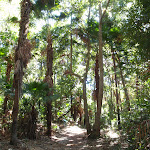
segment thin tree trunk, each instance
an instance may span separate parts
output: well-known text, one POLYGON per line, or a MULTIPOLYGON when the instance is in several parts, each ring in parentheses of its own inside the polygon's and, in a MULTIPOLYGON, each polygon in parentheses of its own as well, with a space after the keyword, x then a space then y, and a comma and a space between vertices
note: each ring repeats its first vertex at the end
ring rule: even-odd
MULTIPOLYGON (((50 89, 47 94, 49 97, 53 95, 53 89, 52 91, 53 85, 53 78, 52 80, 53 73, 52 69, 53 65, 53 55, 52 40, 51 34, 49 31, 48 37, 47 54, 47 70, 45 79, 45 83, 46 81, 50 89)), ((51 136, 51 128, 52 112, 52 99, 49 99, 47 102, 47 108, 46 106, 47 110, 47 135, 50 136, 51 136)))
MULTIPOLYGON (((135 85, 136 87, 136 98, 138 102, 140 102, 140 98, 139 100, 140 95, 139 91, 140 91, 139 87, 139 83, 138 72, 136 75, 135 85)), ((136 105, 136 109, 139 109, 139 107, 140 106, 136 105)))
MULTIPOLYGON (((120 67, 120 73, 123 86, 124 92, 125 92, 126 102, 128 107, 128 111, 130 111, 130 103, 128 91, 125 85, 125 82, 122 71, 121 66, 120 64, 119 67, 120 65, 119 69, 120 67)), ((121 62, 118 54, 117 53, 118 63, 121 64, 121 62)))
POLYGON ((87 101, 86 90, 86 86, 87 76, 89 68, 90 53, 90 41, 88 38, 88 50, 87 55, 86 70, 84 75, 83 84, 83 96, 84 104, 85 118, 85 123, 87 131, 87 134, 90 134, 91 132, 91 127, 89 121, 88 106, 87 101))
MULTIPOLYGON (((57 117, 57 101, 55 100, 54 104, 55 104, 55 109, 54 109, 55 111, 54 112, 55 113, 55 117, 54 118, 55 122, 57 117)), ((53 83, 55 85, 56 84, 56 77, 54 73, 53 78, 54 80, 53 80, 54 82, 53 83)), ((54 72, 55 73, 55 72, 54 72)))
POLYGON ((23 0, 21 3, 21 16, 20 27, 19 36, 18 45, 15 52, 15 62, 14 79, 15 96, 14 100, 13 109, 12 119, 14 120, 12 121, 11 136, 10 143, 14 145, 15 145, 18 143, 17 134, 17 122, 19 107, 19 101, 21 94, 22 85, 23 73, 23 68, 26 68, 28 62, 31 57, 31 52, 30 54, 31 49, 31 45, 27 39, 28 30, 29 26, 29 21, 31 9, 31 4, 30 0, 23 0))
MULTIPOLYGON (((87 131, 87 134, 90 134, 91 132, 91 127, 89 121, 88 105, 87 101, 86 90, 86 86, 87 76, 89 68, 90 54, 90 43, 89 34, 87 38, 83 37, 83 35, 79 35, 79 36, 87 46, 88 52, 87 52, 86 67, 85 72, 82 80, 82 77, 80 75, 73 73, 71 69, 72 68, 70 65, 70 71, 65 72, 65 74, 68 74, 73 75, 79 78, 83 85, 83 96, 84 104, 84 108, 85 116, 84 114, 85 119, 85 123, 87 131)), ((89 8, 88 21, 90 18, 90 7, 92 6, 89 6, 89 8)), ((71 59, 71 63, 72 65, 72 61, 71 59)), ((90 3, 90 0, 89 1, 90 3)))
MULTIPOLYGON (((96 88, 96 99, 97 105, 96 103, 97 108, 96 106, 95 120, 95 123, 97 123, 97 110, 100 108, 98 108, 99 94, 99 77, 100 79, 99 72, 99 60, 98 62, 99 58, 99 56, 97 53, 96 58, 95 70, 95 74, 96 88)), ((97 127, 95 125, 93 128, 93 132, 95 129, 95 132, 97 132, 95 128, 97 127)), ((97 130, 98 130, 98 129, 97 128, 97 130)), ((94 136, 95 136, 95 135, 94 134, 94 136)), ((98 136, 99 136, 99 135, 98 134, 98 136)))
MULTIPOLYGON (((11 56, 8 56, 8 58, 6 58, 7 64, 6 77, 6 83, 9 84, 10 84, 10 73, 12 69, 13 65, 12 64, 12 60, 11 56)), ((6 123, 7 123, 5 118, 6 118, 8 110, 7 107, 7 102, 9 99, 9 94, 7 94, 4 99, 3 108, 3 115, 4 113, 3 118, 3 124, 6 123)), ((4 129, 5 131, 5 126, 4 129)))
POLYGON ((116 94, 116 100, 117 108, 118 122, 118 129, 120 129, 120 116, 119 103, 119 99, 118 90, 118 86, 117 82, 118 82, 116 71, 116 68, 115 57, 113 48, 111 46, 112 57, 114 68, 115 76, 115 80, 116 94))
MULTIPOLYGON (((95 74, 96 88, 96 100, 98 104, 98 102, 99 88, 99 63, 98 59, 99 57, 97 53, 96 57, 95 70, 95 74)), ((98 108, 97 107, 97 109, 98 109, 98 108)))
MULTIPOLYGON (((111 121, 113 120, 113 99, 112 94, 113 90, 112 92, 112 87, 110 87, 110 103, 109 107, 110 119, 110 125, 112 125, 111 121)), ((110 80, 111 80, 111 79, 110 78, 110 80)))
POLYGON ((108 105, 109 105, 109 117, 111 118, 110 119, 109 122, 111 126, 111 121, 113 118, 114 109, 115 108, 113 104, 113 88, 112 88, 112 84, 113 84, 113 77, 111 77, 111 75, 109 73, 110 72, 110 69, 107 68, 110 66, 110 64, 107 65, 107 63, 108 61, 106 60, 105 66, 108 73, 108 81, 110 84, 109 86, 110 87, 110 100, 108 101, 108 105), (107 66, 106 65, 107 65, 107 66))
MULTIPOLYGON (((83 96, 84 104, 85 118, 85 123, 87 131, 87 134, 90 134, 91 132, 91 127, 89 121, 88 105, 87 102, 86 87, 87 76, 89 69, 90 54, 90 49, 91 51, 90 44, 89 34, 88 33, 87 42, 87 47, 88 51, 87 54, 86 69, 83 80, 83 96)), ((91 7, 91 1, 89 0, 90 4, 89 8, 88 21, 90 18, 90 13, 91 9, 90 11, 91 7)))
MULTIPOLYGON (((120 90, 119 90, 118 94, 119 100, 119 104, 121 112, 122 110, 122 106, 120 105, 122 101, 121 102, 121 97, 120 90)), ((119 79, 117 85, 118 83, 118 88, 119 86, 119 79)))
POLYGON ((51 136, 51 127, 52 113, 52 105, 50 100, 48 103, 47 101, 47 134, 50 138, 51 136))
POLYGON ((72 92, 71 94, 71 116, 73 116, 73 107, 72 104, 73 106, 73 102, 72 99, 73 101, 72 92))
MULTIPOLYGON (((72 11, 71 14, 71 30, 70 39, 71 37, 70 42, 70 71, 72 74, 72 54, 73 52, 72 43, 73 45, 72 40, 72 11)), ((72 92, 71 94, 71 116, 73 116, 73 112, 72 99, 73 101, 72 96, 72 92)))
POLYGON ((70 39, 71 37, 70 46, 70 72, 72 72, 72 54, 73 50, 72 45, 72 11, 71 14, 71 30, 70 39))
POLYGON ((101 21, 102 16, 102 12, 101 3, 99 5, 99 15, 100 19, 99 26, 99 65, 100 71, 99 86, 99 92, 97 105, 97 109, 96 124, 95 122, 96 126, 96 136, 99 137, 100 135, 100 123, 101 109, 102 105, 103 93, 103 53, 102 46, 103 48, 102 37, 102 19, 101 21))
MULTIPOLYGON (((10 73, 12 69, 13 66, 11 62, 12 60, 11 56, 8 56, 7 60, 6 58, 7 64, 6 77, 6 83, 9 84, 10 84, 10 73)), ((7 108, 7 103, 9 95, 6 95, 4 99, 3 110, 3 111, 6 116, 7 110, 6 112, 7 108)))
POLYGON ((86 90, 86 82, 87 78, 84 78, 83 85, 83 96, 84 104, 84 108, 85 116, 84 114, 85 118, 84 116, 85 120, 85 123, 87 131, 88 136, 91 132, 91 127, 89 121, 88 107, 87 101, 86 90))

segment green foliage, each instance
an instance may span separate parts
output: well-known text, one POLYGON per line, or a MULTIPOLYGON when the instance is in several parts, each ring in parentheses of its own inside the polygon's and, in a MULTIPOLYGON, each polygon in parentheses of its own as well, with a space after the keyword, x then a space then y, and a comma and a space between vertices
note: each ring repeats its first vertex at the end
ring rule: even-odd
POLYGON ((110 29, 110 35, 112 39, 113 39, 117 38, 120 33, 120 31, 118 27, 114 27, 110 29))
POLYGON ((7 56, 8 53, 11 47, 11 50, 15 44, 15 43, 17 39, 15 35, 12 31, 8 30, 9 31, 3 32, 1 30, 0 35, 0 59, 5 56, 7 56))
POLYGON ((51 91, 52 90, 54 89, 50 88, 49 88, 47 83, 41 82, 32 82, 29 84, 25 84, 24 87, 24 93, 29 94, 31 96, 33 105, 38 102, 38 101, 42 99, 43 102, 45 103, 50 100, 52 100, 50 101, 54 100, 55 97, 53 96, 47 96, 47 93, 51 91))
POLYGON ((60 12, 60 15, 53 15, 52 18, 56 20, 60 21, 69 17, 70 17, 70 14, 68 12, 64 11, 65 12, 60 12))
MULTIPOLYGON (((2 95, 1 97, 0 95, 0 107, 2 105, 3 99, 2 95)), ((2 109, 0 109, 0 112, 2 112, 2 109)), ((1 108, 2 108, 3 107, 1 107, 1 108)))
POLYGON ((102 22, 102 30, 103 32, 102 33, 103 41, 108 42, 113 40, 110 38, 112 38, 111 35, 110 31, 113 26, 113 21, 109 18, 110 17, 106 14, 102 22))
POLYGON ((37 18, 41 18, 45 13, 47 11, 51 10, 53 7, 58 5, 59 3, 59 1, 57 0, 43 0, 45 1, 41 0, 35 0, 35 4, 34 2, 32 9, 34 11, 35 15, 37 18))
POLYGON ((13 23, 17 23, 18 22, 18 18, 17 17, 14 17, 10 18, 10 21, 13 23))
POLYGON ((70 28, 70 25, 66 25, 66 26, 57 27, 52 30, 52 36, 54 41, 54 45, 53 47, 58 54, 62 54, 70 45, 70 41, 69 36, 70 38, 70 32, 69 34, 68 28, 70 28), (58 43, 55 43, 56 42, 58 43))
POLYGON ((75 80, 76 82, 75 78, 69 75, 67 75, 67 79, 65 76, 61 78, 58 82, 59 89, 60 91, 60 95, 63 96, 69 97, 71 93, 72 89, 73 90, 75 86, 75 80))
POLYGON ((129 41, 131 46, 134 46, 138 48, 138 52, 140 55, 143 61, 147 61, 150 57, 150 45, 149 47, 150 31, 149 21, 150 15, 150 7, 149 2, 148 0, 146 1, 138 1, 138 3, 132 6, 132 7, 129 11, 128 19, 125 27, 126 31, 126 36, 129 37, 130 41, 129 41))
MULTIPOLYGON (((147 135, 145 135, 145 138, 143 137, 142 136, 141 141, 137 141, 137 137, 138 138, 136 135, 144 133, 144 134, 147 134, 144 132, 148 131, 142 128, 140 132, 138 129, 140 125, 141 126, 143 122, 149 120, 150 118, 149 116, 150 112, 150 97, 149 93, 150 85, 149 87, 150 80, 146 81, 145 81, 143 85, 143 88, 139 91, 138 96, 137 98, 131 101, 131 110, 130 112, 125 109, 123 110, 121 116, 122 114, 122 122, 123 130, 127 133, 129 145, 130 148, 135 149, 135 146, 138 145, 138 148, 143 149, 147 148, 145 146, 147 142, 148 141, 144 140, 147 139, 147 135), (143 130, 145 131, 142 131, 143 130)), ((124 107, 126 106, 126 103, 123 103, 124 107)), ((144 125, 147 126, 147 124, 144 125)))
MULTIPOLYGON (((33 9, 32 20, 34 24, 35 15, 38 26, 42 26, 40 21, 46 22, 50 22, 51 25, 44 25, 41 31, 35 34, 30 27, 29 37, 30 35, 31 43, 33 44, 32 59, 28 66, 28 70, 24 70, 25 75, 24 80, 22 98, 20 102, 20 108, 19 117, 22 118, 31 111, 33 105, 38 112, 39 122, 44 122, 46 115, 45 105, 47 101, 52 100, 52 108, 53 120, 56 120, 70 109, 72 100, 73 104, 77 96, 82 96, 82 88, 78 79, 72 75, 64 75, 65 71, 69 71, 70 65, 71 33, 72 33, 72 48, 73 52, 72 61, 73 62, 72 71, 82 76, 85 69, 87 53, 87 38, 90 38, 90 46, 91 46, 89 71, 87 83, 87 98, 91 103, 88 109, 92 110, 92 116, 90 116, 90 123, 94 124, 95 119, 94 117, 96 109, 96 102, 90 101, 92 91, 95 87, 94 78, 95 56, 98 49, 98 37, 99 29, 97 1, 92 0, 87 3, 83 1, 63 1, 45 0, 35 0, 33 4, 33 9), (46 68, 46 55, 47 37, 50 29, 51 30, 53 51, 54 51, 53 69, 54 77, 53 75, 54 86, 51 90, 46 83, 42 82, 45 76, 46 68), (52 18, 56 20, 54 28, 51 23, 52 19, 49 18, 52 18), (88 21, 88 14, 89 7, 91 7, 90 18, 88 21), (53 91, 53 96, 48 96, 47 93, 53 91), (78 33, 74 33, 75 29, 78 33)), ((104 95, 103 108, 101 120, 101 128, 111 125, 117 127, 117 119, 114 80, 114 72, 112 63, 111 46, 115 52, 118 82, 118 90, 120 93, 120 102, 119 106, 121 114, 121 124, 128 137, 129 146, 135 149, 135 134, 137 129, 136 125, 149 118, 150 110, 150 100, 149 91, 150 87, 149 72, 149 61, 148 63, 150 48, 149 49, 150 29, 149 23, 150 13, 150 4, 149 0, 137 0, 135 4, 129 9, 127 5, 130 0, 112 0, 102 21, 103 46, 104 64, 104 95), (121 68, 126 82, 126 86, 129 90, 131 112, 127 110, 123 88, 120 76, 120 68, 121 68), (136 75, 139 79, 139 90, 137 93, 136 84, 136 75), (119 64, 117 56, 118 55, 121 61, 119 64), (131 129, 129 133, 127 131, 131 129)), ((12 23, 18 22, 18 17, 12 17, 5 22, 8 26, 3 28, 0 33, 0 104, 2 104, 5 95, 9 94, 11 100, 15 94, 12 91, 12 75, 11 75, 11 84, 6 83, 6 60, 9 54, 14 55, 13 49, 17 42, 18 37, 7 27, 12 23)), ((107 1, 103 1, 103 7, 106 8, 107 1)), ((69 121, 70 114, 65 116, 69 121)), ((9 101, 8 105, 12 106, 12 102, 9 101)), ((35 33, 37 30, 36 26, 34 26, 35 33)), ((143 147, 143 142, 139 144, 143 147)))
POLYGON ((6 79, 7 78, 3 77, 1 78, 0 79, 0 84, 1 82, 0 89, 0 94, 4 93, 4 96, 9 95, 11 99, 12 98, 14 97, 13 89, 12 91, 13 87, 13 80, 11 79, 9 84, 8 82, 7 84, 6 79))
POLYGON ((90 35, 91 41, 93 44, 95 42, 96 44, 97 40, 97 39, 99 31, 99 25, 97 21, 95 20, 93 19, 95 18, 91 18, 87 23, 87 27, 88 25, 87 30, 88 34, 90 35))

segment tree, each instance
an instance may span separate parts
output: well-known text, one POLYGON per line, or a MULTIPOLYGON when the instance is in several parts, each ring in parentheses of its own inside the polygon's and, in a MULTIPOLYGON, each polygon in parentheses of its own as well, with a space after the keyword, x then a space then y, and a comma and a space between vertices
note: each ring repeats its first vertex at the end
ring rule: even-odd
MULTIPOLYGON (((11 143, 16 145, 17 139, 17 132, 24 137, 28 137, 34 139, 36 136, 36 125, 37 121, 47 127, 47 135, 51 137, 51 131, 52 121, 59 122, 61 117, 71 122, 70 114, 68 115, 70 111, 75 122, 78 113, 82 116, 83 111, 79 112, 79 108, 81 108, 84 102, 84 115, 85 127, 90 138, 98 138, 100 135, 100 129, 112 122, 111 126, 116 127, 116 122, 125 131, 130 131, 128 138, 130 145, 136 142, 135 134, 140 132, 137 126, 142 126, 149 118, 149 79, 150 75, 149 52, 149 0, 144 0, 128 1, 118 0, 111 1, 109 0, 102 1, 88 0, 83 1, 69 0, 62 1, 60 0, 49 0, 32 0, 33 4, 28 0, 22 0, 21 7, 21 20, 11 14, 1 17, 5 19, 2 23, 0 35, 0 81, 2 81, 0 87, 0 104, 2 107, 0 114, 6 115, 6 106, 11 110, 12 104, 10 96, 14 96, 11 92, 12 84, 12 77, 11 73, 15 75, 13 84, 15 96, 13 110, 13 117, 11 143), (18 38, 18 43, 15 54, 15 66, 14 73, 12 69, 13 65, 10 60, 9 53, 13 57, 12 49, 17 38, 18 38), (12 22, 15 27, 20 24, 19 36, 15 36, 14 40, 11 39, 12 31, 12 22), (33 10, 30 19, 30 34, 28 30, 29 17, 31 9, 33 10), (31 44, 32 42, 32 58, 27 68, 27 64, 31 56, 30 55, 31 44), (93 88, 96 96, 93 102, 91 98, 93 88), (77 97, 81 104, 75 103, 77 97), (30 136, 28 132, 35 132, 30 136), (24 120, 24 124, 20 125, 22 120, 24 120), (95 118, 90 115, 95 113, 95 118), (131 125, 136 130, 131 130, 131 125), (26 119, 30 121, 26 124, 26 119), (30 128, 25 129, 26 125, 30 128), (100 2, 99 8, 98 6, 98 1, 100 2), (18 130, 17 127, 17 120, 18 122, 18 130), (36 117, 36 110, 38 115, 36 117), (102 12, 106 6, 106 9, 102 12)), ((136 147, 144 145, 140 140, 136 147)), ((6 125, 9 129, 9 124, 5 123, 2 127, 6 125)), ((5 8, 1 6, 0 12, 5 8)), ((19 35, 17 30, 14 34, 19 35)))
POLYGON ((18 141, 17 138, 17 123, 19 107, 19 100, 21 97, 22 82, 23 76, 23 69, 27 67, 27 62, 28 64, 30 57, 31 59, 31 52, 30 54, 31 49, 31 45, 29 41, 28 39, 27 41, 27 37, 29 25, 29 21, 31 9, 32 4, 31 4, 30 0, 23 0, 21 3, 21 14, 20 27, 19 34, 18 45, 15 51, 15 61, 14 78, 14 82, 15 96, 14 100, 13 109, 12 119, 13 119, 11 132, 11 136, 10 143, 14 145, 16 145, 18 141))
POLYGON ((124 24, 126 30, 125 34, 127 38, 128 37, 130 41, 129 42, 132 47, 137 47, 137 51, 143 62, 148 61, 148 60, 150 57, 150 50, 149 43, 148 39, 150 38, 150 30, 149 23, 150 11, 149 13, 150 6, 150 2, 147 0, 140 0, 142 1, 136 0, 134 6, 133 4, 129 11, 128 18, 126 21, 126 24, 124 24))
MULTIPOLYGON (((90 41, 89 33, 85 33, 81 30, 83 29, 75 29, 74 34, 78 35, 86 46, 87 48, 87 58, 85 58, 86 65, 85 70, 84 74, 83 72, 83 77, 81 77, 81 76, 77 74, 72 71, 72 32, 71 35, 71 48, 70 57, 71 55, 70 59, 71 63, 70 64, 70 71, 66 70, 65 74, 68 74, 73 75, 79 78, 79 79, 82 83, 83 89, 83 95, 84 107, 85 115, 84 115, 86 130, 87 128, 87 134, 90 134, 91 132, 91 127, 89 121, 88 107, 87 98, 87 89, 86 87, 87 77, 89 69, 90 56, 90 52, 91 48, 90 41)), ((87 19, 89 23, 90 17, 90 11, 91 5, 91 1, 89 1, 89 8, 88 19, 87 19)), ((77 17, 81 16, 80 15, 80 13, 83 14, 81 13, 83 12, 79 12, 79 14, 77 14, 77 17)), ((71 22, 72 20, 72 12, 71 14, 71 22)), ((75 10, 77 9, 76 7, 75 10)), ((76 18, 78 19, 79 19, 79 18, 76 18)), ((71 23, 72 25, 72 22, 71 23)))
POLYGON ((46 75, 44 81, 45 82, 47 83, 50 90, 48 91, 47 96, 49 96, 49 98, 46 103, 46 112, 47 128, 47 135, 50 136, 51 136, 51 129, 52 113, 52 104, 53 88, 52 90, 53 86, 53 78, 52 80, 53 72, 53 54, 52 41, 52 37, 50 32, 48 29, 48 33, 47 42, 48 44, 46 49, 47 53, 47 68, 46 75))
POLYGON ((97 110, 95 118, 95 123, 93 127, 93 130, 90 136, 88 137, 94 138, 98 138, 100 135, 100 122, 101 110, 102 106, 103 94, 103 83, 104 85, 103 80, 104 71, 103 68, 103 47, 102 32, 102 21, 105 14, 110 1, 111 0, 108 0, 106 8, 104 12, 102 14, 102 10, 101 1, 99 1, 99 51, 98 55, 99 53, 98 59, 99 57, 98 61, 99 60, 99 87, 97 103, 97 110))
POLYGON ((117 108, 118 122, 118 129, 120 129, 120 116, 119 103, 119 99, 118 86, 118 80, 116 70, 116 65, 114 51, 112 47, 111 46, 112 57, 114 68, 115 77, 115 81, 116 93, 115 92, 116 96, 116 102, 117 108))
POLYGON ((103 58, 102 43, 102 9, 101 2, 100 0, 99 9, 99 51, 98 55, 99 53, 98 59, 99 57, 98 61, 99 63, 98 65, 100 69, 99 68, 100 74, 99 79, 98 83, 99 82, 98 88, 99 92, 98 90, 97 105, 97 110, 95 118, 95 123, 93 127, 93 131, 91 135, 89 136, 93 138, 98 138, 100 135, 100 121, 101 109, 102 105, 103 93, 103 58))
MULTIPOLYGON (((130 110, 130 101, 128 91, 126 87, 124 78, 123 73, 121 66, 121 63, 119 55, 118 55, 116 51, 116 55, 115 60, 117 60, 120 70, 120 74, 122 82, 125 95, 126 99, 126 102, 128 106, 127 110, 128 109, 129 112, 130 110), (116 57, 117 57, 117 58, 116 59, 116 57)), ((114 53, 113 54, 114 56, 114 53)))

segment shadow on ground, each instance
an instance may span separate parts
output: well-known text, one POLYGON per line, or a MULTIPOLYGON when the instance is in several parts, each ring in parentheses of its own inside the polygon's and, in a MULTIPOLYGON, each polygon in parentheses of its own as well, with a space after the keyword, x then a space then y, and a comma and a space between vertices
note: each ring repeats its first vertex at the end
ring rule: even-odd
POLYGON ((68 126, 64 128, 59 132, 54 133, 54 134, 51 139, 45 136, 41 136, 40 139, 35 140, 31 140, 25 139, 21 140, 19 145, 17 146, 15 146, 9 145, 9 143, 8 139, 0 139, 0 150, 122 150, 127 149, 127 145, 125 143, 121 142, 120 141, 120 135, 115 132, 111 130, 103 131, 102 133, 102 137, 98 138, 100 139, 93 140, 89 140, 86 135, 86 130, 81 128, 77 126, 68 126))

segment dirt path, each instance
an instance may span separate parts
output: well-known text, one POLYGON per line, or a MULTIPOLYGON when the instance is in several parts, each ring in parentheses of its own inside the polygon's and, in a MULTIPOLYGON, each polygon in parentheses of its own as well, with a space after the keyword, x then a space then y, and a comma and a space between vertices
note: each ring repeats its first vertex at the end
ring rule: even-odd
POLYGON ((84 129, 82 129, 77 126, 68 126, 63 129, 62 130, 59 134, 57 134, 51 138, 58 143, 59 143, 63 145, 65 149, 81 149, 86 143, 86 130, 84 129))
POLYGON ((23 139, 17 147, 9 145, 9 141, 7 140, 0 140, 0 150, 121 150, 126 149, 126 145, 125 145, 122 143, 120 143, 120 139, 118 134, 110 130, 109 132, 109 130, 102 133, 102 137, 96 140, 88 140, 86 136, 86 130, 78 127, 79 126, 68 126, 64 128, 59 132, 56 132, 55 135, 53 135, 51 139, 45 136, 43 136, 39 139, 32 141, 34 140, 23 139))

